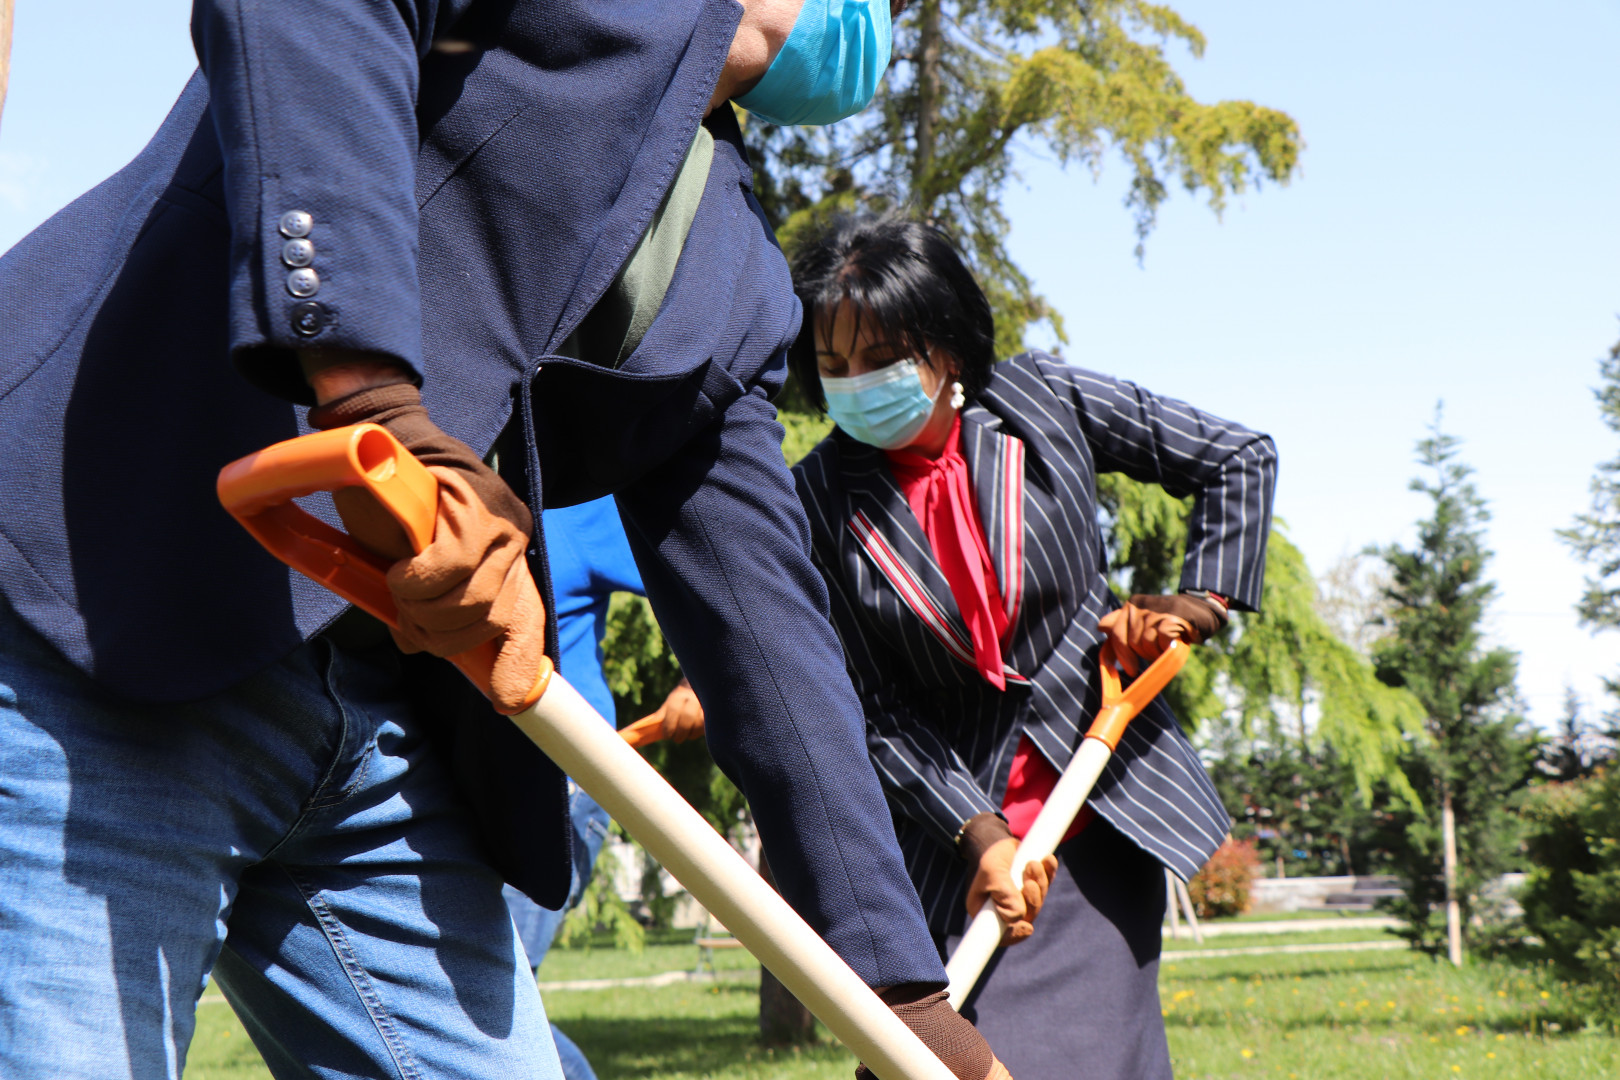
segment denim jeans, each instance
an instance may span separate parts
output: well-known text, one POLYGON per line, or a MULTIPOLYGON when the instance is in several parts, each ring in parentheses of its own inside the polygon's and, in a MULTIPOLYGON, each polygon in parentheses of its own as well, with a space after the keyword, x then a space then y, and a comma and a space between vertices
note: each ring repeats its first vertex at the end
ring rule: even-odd
MULTIPOLYGON (((609 831, 610 815, 583 790, 570 781, 570 815, 574 831, 573 862, 569 894, 565 906, 559 910, 544 909, 510 886, 505 886, 504 895, 531 967, 536 975, 567 914, 579 901, 592 880, 595 864, 609 831)), ((551 1030, 561 1064, 564 1080, 596 1080, 595 1074, 581 1050, 563 1031, 552 1025, 551 1030)))
POLYGON ((133 705, 113 698, 56 654, 0 601, 0 1076, 44 1080, 179 1079, 209 971, 278 1078, 437 1077, 556 1080, 561 1074, 544 1012, 501 895, 501 880, 482 858, 465 810, 399 691, 398 656, 389 647, 350 652, 321 637, 223 694, 184 705, 133 705))

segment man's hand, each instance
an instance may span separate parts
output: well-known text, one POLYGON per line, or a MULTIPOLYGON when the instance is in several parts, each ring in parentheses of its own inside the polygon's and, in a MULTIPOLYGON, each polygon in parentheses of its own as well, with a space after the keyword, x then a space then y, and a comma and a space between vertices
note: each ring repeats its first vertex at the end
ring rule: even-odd
POLYGON ((987 900, 992 904, 1003 926, 1001 945, 1006 946, 1021 942, 1033 934, 1033 923, 1041 909, 1057 867, 1057 857, 1052 855, 1026 864, 1022 883, 1016 885, 1010 872, 1019 841, 1009 837, 990 846, 981 856, 966 897, 966 907, 970 916, 975 916, 987 900))
POLYGON ((327 429, 368 422, 381 424, 439 480, 438 518, 432 543, 421 553, 413 553, 402 529, 368 492, 351 488, 334 493, 334 501, 350 536, 393 562, 387 578, 400 618, 393 637, 402 650, 451 657, 498 638, 499 646, 489 689, 497 710, 513 712, 532 690, 544 650, 545 614, 525 559, 533 521, 523 501, 466 445, 434 426, 405 370, 386 358, 359 354, 304 358, 307 377, 320 403, 309 415, 312 427, 327 429))
POLYGON ((667 696, 663 705, 647 718, 658 718, 661 723, 661 739, 681 743, 703 737, 705 730, 705 720, 702 705, 685 678, 667 696))
POLYGON ((1199 644, 1224 627, 1226 619, 1214 604, 1198 597, 1183 595, 1138 595, 1132 596, 1124 606, 1102 617, 1098 625, 1115 647, 1116 659, 1128 675, 1135 676, 1139 668, 1138 661, 1154 661, 1176 640, 1189 644, 1199 644))

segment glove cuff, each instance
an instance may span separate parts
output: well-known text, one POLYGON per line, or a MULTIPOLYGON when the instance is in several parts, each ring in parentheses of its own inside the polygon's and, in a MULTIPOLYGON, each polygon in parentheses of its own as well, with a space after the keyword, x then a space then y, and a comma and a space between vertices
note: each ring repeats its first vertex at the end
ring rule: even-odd
POLYGON ((998 814, 991 812, 981 812, 964 823, 957 835, 957 849, 960 856, 972 866, 977 866, 985 851, 1004 839, 1014 839, 1007 822, 998 814))

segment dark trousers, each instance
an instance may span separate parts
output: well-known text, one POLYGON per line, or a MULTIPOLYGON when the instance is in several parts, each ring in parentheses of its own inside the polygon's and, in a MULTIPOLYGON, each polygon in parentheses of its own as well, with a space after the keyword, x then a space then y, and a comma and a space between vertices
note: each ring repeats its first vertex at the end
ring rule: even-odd
MULTIPOLYGON (((1059 869, 1031 938, 996 955, 964 1009, 1017 1080, 1168 1080, 1172 1076, 1157 982, 1166 891, 1163 866, 1099 818, 1059 850, 1059 869)), ((947 955, 958 939, 947 939, 947 955)))

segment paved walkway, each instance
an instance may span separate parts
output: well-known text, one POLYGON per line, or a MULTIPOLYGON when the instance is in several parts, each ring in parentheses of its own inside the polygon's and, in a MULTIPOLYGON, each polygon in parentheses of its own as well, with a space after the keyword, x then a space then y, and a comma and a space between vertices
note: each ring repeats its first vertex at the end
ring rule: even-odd
MULTIPOLYGON (((1405 941, 1383 940, 1379 941, 1217 948, 1191 947, 1164 951, 1163 960, 1204 959, 1228 957, 1391 950, 1407 948, 1405 941)), ((689 982, 705 982, 753 977, 751 969, 718 975, 681 970, 645 976, 540 982, 538 986, 542 993, 561 991, 591 991, 629 987, 654 988, 689 982)), ((1330 919, 1243 923, 1226 923, 1203 926, 1205 936, 1217 936, 1221 934, 1305 932, 1333 929, 1379 929, 1396 925, 1396 920, 1385 918, 1357 919, 1334 918, 1330 919)), ((225 998, 218 994, 207 994, 199 999, 199 1005, 225 1003, 225 998)))
MULTIPOLYGON (((1289 920, 1200 922, 1200 928, 1204 936, 1299 933, 1346 929, 1369 930, 1393 928, 1399 925, 1399 920, 1385 916, 1360 917, 1336 917, 1289 920)), ((1191 938, 1191 930, 1184 925, 1181 932, 1185 938, 1191 938)), ((1171 933, 1167 922, 1162 932, 1167 938, 1171 933)))
POLYGON ((1161 961, 1230 957, 1388 950, 1405 949, 1409 947, 1407 942, 1398 940, 1353 942, 1205 949, 1196 946, 1184 949, 1167 950, 1161 953, 1161 961))

